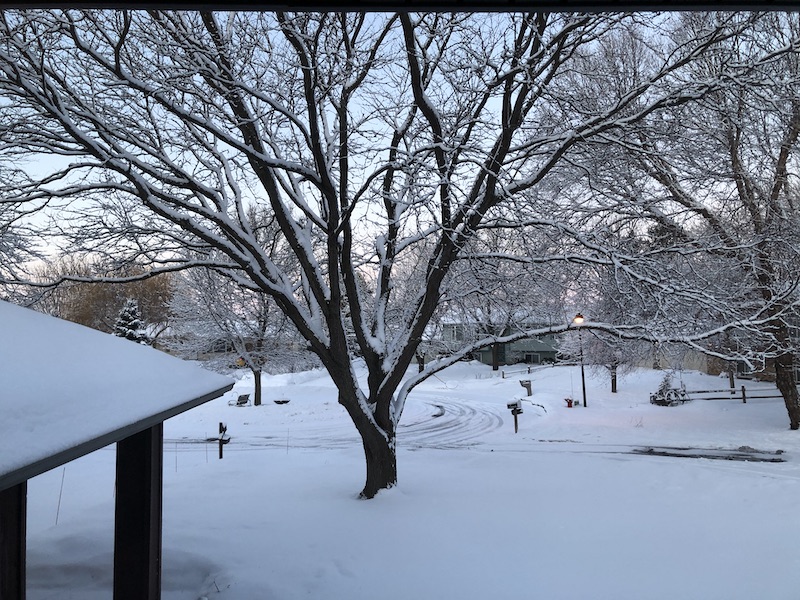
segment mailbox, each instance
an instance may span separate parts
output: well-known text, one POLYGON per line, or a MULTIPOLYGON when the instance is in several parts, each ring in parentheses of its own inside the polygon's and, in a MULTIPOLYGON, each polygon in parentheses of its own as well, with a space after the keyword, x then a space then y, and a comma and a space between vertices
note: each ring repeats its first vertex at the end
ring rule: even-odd
POLYGON ((531 380, 520 380, 520 385, 527 390, 527 396, 531 396, 532 392, 531 385, 531 380))
POLYGON ((519 432, 518 431, 518 415, 522 414, 523 412, 521 405, 522 400, 518 399, 507 403, 507 407, 511 410, 511 414, 513 415, 514 419, 514 425, 515 433, 519 432))

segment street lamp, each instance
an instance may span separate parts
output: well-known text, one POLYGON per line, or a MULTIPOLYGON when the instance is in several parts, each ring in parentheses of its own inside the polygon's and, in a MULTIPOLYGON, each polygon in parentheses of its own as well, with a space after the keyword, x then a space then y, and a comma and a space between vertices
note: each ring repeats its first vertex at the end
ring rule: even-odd
POLYGON ((580 353, 580 362, 581 372, 582 388, 583 406, 587 407, 585 377, 582 338, 582 334, 580 326, 582 326, 585 320, 582 314, 578 312, 572 321, 578 326, 580 353))

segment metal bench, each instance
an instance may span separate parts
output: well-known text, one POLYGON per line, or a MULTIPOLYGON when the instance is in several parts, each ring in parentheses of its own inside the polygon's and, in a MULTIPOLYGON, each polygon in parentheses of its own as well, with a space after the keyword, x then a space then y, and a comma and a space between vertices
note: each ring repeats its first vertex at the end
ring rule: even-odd
POLYGON ((239 395, 235 401, 229 401, 228 405, 240 407, 245 406, 250 406, 250 393, 244 394, 239 395))

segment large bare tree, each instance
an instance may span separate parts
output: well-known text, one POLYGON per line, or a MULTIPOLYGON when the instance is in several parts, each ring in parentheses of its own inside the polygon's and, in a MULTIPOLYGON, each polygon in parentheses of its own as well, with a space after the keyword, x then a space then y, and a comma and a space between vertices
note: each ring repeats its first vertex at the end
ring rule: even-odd
MULTIPOLYGON (((540 226, 560 235, 569 234, 540 204, 546 200, 535 191, 576 145, 599 136, 620 136, 628 126, 659 110, 699 98, 719 85, 719 76, 686 79, 687 65, 749 24, 724 13, 688 39, 672 40, 668 16, 605 14, 351 14, 71 11, 4 11, 0 17, 0 141, 18 157, 37 161, 37 177, 2 191, 23 206, 42 201, 61 208, 59 235, 76 247, 147 263, 152 272, 202 265, 226 272, 232 283, 268 294, 305 338, 335 381, 339 399, 362 437, 366 460, 365 498, 397 483, 395 433, 409 390, 448 361, 440 361, 408 379, 405 373, 441 300, 448 273, 480 228, 540 226), (632 23, 648 24, 648 58, 607 94, 609 73, 592 71, 589 58, 603 49, 609 36, 625 36, 632 23), (253 203, 272 213, 294 257, 290 267, 273 260, 246 217, 253 203), (411 259, 423 258, 416 277, 395 297, 411 259), (364 359, 369 374, 365 386, 359 385, 352 351, 364 359), (214 248, 213 261, 187 257, 187 250, 214 248)), ((492 336, 472 345, 490 344, 492 336)))

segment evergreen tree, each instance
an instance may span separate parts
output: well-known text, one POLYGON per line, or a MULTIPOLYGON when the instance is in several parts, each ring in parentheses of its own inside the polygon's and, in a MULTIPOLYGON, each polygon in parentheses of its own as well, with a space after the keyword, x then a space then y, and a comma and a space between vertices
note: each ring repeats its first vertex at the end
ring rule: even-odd
POLYGON ((149 339, 139 312, 138 303, 135 299, 128 299, 119 314, 114 327, 114 335, 128 339, 136 342, 145 344, 149 343, 149 339))

